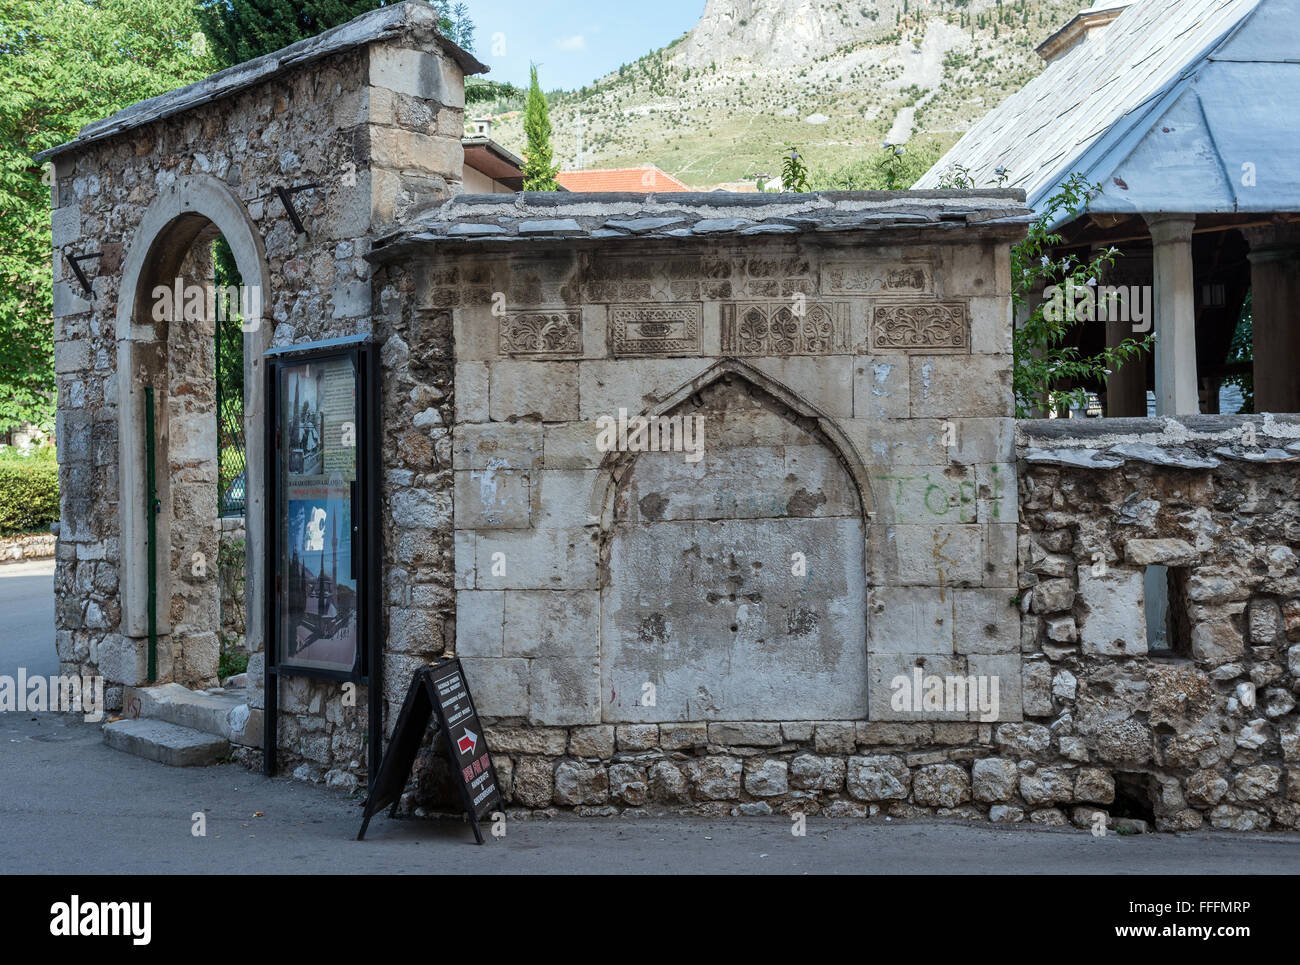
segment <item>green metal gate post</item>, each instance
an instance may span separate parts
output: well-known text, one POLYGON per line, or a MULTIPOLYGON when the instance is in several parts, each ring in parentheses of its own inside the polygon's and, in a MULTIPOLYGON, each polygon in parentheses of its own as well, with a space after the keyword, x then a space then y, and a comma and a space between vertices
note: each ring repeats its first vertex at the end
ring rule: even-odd
POLYGON ((156 549, 156 516, 158 509, 155 467, 155 430, 154 387, 145 386, 145 402, 147 498, 146 512, 147 516, 148 644, 147 678, 149 683, 157 682, 157 572, 156 549))

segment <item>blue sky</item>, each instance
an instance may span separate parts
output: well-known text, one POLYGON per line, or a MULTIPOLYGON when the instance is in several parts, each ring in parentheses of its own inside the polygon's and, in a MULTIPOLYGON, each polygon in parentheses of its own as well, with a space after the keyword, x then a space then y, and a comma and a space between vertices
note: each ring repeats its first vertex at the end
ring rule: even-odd
POLYGON ((575 89, 666 44, 692 27, 702 13, 705 0, 656 0, 652 3, 624 0, 466 0, 470 16, 475 25, 475 56, 492 68, 488 78, 527 86, 529 61, 537 62, 544 89, 575 89))

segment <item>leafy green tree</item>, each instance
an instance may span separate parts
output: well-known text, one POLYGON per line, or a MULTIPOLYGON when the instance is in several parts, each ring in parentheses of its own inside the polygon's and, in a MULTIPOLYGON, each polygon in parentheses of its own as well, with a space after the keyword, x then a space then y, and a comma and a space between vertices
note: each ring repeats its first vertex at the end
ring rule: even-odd
POLYGON ((188 0, 0 0, 0 240, 0 429, 30 421, 44 426, 52 422, 54 386, 51 266, 52 252, 50 197, 52 167, 35 165, 32 155, 74 138, 82 126, 135 102, 200 79, 215 68, 188 0))
POLYGON ((523 167, 523 188, 527 191, 554 191, 559 188, 555 176, 560 166, 552 163, 551 135, 552 131, 546 98, 540 87, 536 65, 530 65, 530 85, 525 110, 524 128, 526 136, 525 163, 523 167))
POLYGON ((504 104, 516 104, 522 106, 527 93, 509 83, 477 78, 467 78, 465 92, 466 105, 504 104))
MULTIPOLYGON (((384 0, 197 0, 199 18, 222 66, 231 66, 274 51, 347 22, 359 15, 385 5, 384 0)), ((439 12, 441 32, 450 40, 467 50, 472 50, 474 28, 465 3, 434 3, 439 12)))

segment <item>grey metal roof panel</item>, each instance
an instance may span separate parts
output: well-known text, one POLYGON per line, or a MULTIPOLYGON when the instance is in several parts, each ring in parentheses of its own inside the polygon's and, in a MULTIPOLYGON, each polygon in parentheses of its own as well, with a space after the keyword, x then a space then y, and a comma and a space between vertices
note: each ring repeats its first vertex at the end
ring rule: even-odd
POLYGON ((1300 167, 1293 161, 1300 143, 1300 64, 1285 64, 1214 61, 1174 91, 1178 96, 1133 137, 1120 142, 1088 168, 1089 178, 1105 179, 1104 190, 1089 207, 1098 213, 1161 212, 1218 213, 1295 211, 1300 208, 1300 167))
MULTIPOLYGON (((1218 130, 1232 128, 1217 105, 1253 95, 1243 76, 1217 70, 1216 61, 1234 51, 1270 71, 1276 89, 1263 103, 1284 104, 1284 114, 1300 101, 1289 67, 1299 53, 1294 36, 1300 28, 1300 0, 1139 0, 1098 36, 1084 41, 1047 66, 1044 72, 980 121, 916 185, 931 188, 951 164, 968 167, 977 183, 994 180, 997 166, 1008 169, 1011 184, 1025 188, 1030 205, 1038 210, 1064 177, 1081 170, 1092 180, 1110 181, 1119 165, 1133 154, 1163 115, 1175 106, 1194 76, 1209 119, 1201 124, 1201 140, 1192 148, 1185 139, 1176 149, 1193 153, 1199 163, 1183 167, 1180 184, 1154 176, 1133 178, 1160 188, 1149 196, 1132 190, 1112 201, 1110 182, 1091 210, 1221 210, 1226 198, 1220 164, 1209 165, 1214 143, 1223 146, 1218 130)), ((1249 140, 1267 163, 1283 166, 1297 144, 1285 123, 1283 137, 1271 138, 1258 131, 1249 140)), ((1271 198, 1286 204, 1269 210, 1296 210, 1300 196, 1283 183, 1271 198)), ((1186 107, 1179 107, 1179 123, 1187 122, 1186 107)), ((1267 127, 1251 120, 1237 127, 1267 127)), ((1146 148, 1160 153, 1154 140, 1146 148)))

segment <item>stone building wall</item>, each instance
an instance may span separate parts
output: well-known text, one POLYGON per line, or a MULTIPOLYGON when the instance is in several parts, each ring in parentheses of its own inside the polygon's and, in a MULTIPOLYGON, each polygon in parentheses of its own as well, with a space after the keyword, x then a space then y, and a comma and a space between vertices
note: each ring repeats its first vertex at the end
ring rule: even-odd
MULTIPOLYGON (((426 603, 389 613, 433 643, 410 655, 416 661, 450 646, 449 623, 500 768, 523 806, 608 808, 660 803, 710 812, 780 808, 867 814, 970 807, 969 761, 1002 741, 1021 741, 1020 631, 1015 564, 1017 514, 1011 416, 1007 247, 1023 213, 1014 199, 926 198, 768 199, 763 206, 709 196, 670 200, 461 197, 375 250, 395 292, 415 291, 414 309, 395 309, 385 330, 386 416, 407 462, 389 476, 394 561, 390 593, 421 593, 426 603), (702 452, 602 452, 599 420, 627 415, 704 420, 702 452), (894 681, 919 669, 927 676, 997 679, 1001 691, 996 708, 900 706, 894 681), (448 513, 454 519, 454 602, 447 597, 448 547, 416 560, 399 547, 424 546, 404 529, 439 526, 448 513), (454 400, 428 393, 412 368, 444 366, 444 344, 455 352, 454 400), (968 217, 957 209, 984 213, 961 234, 915 227, 968 217), (914 805, 909 767, 925 768, 914 805), (518 233, 512 247, 492 244, 496 231, 518 233), (735 237, 708 237, 720 222, 735 237)), ((410 806, 436 800, 441 764, 429 749, 410 806)))
POLYGON ((1021 582, 1027 607, 1023 628, 1025 717, 1044 730, 1057 772, 1097 766, 1111 773, 1128 795, 1145 803, 1161 830, 1190 830, 1204 825, 1241 830, 1300 827, 1300 716, 1295 711, 1300 679, 1300 420, 1295 417, 1205 416, 1171 420, 1123 419, 1020 424, 1021 582), (1170 573, 1168 649, 1150 651, 1164 627, 1147 626, 1144 570, 1155 565, 1170 573))

